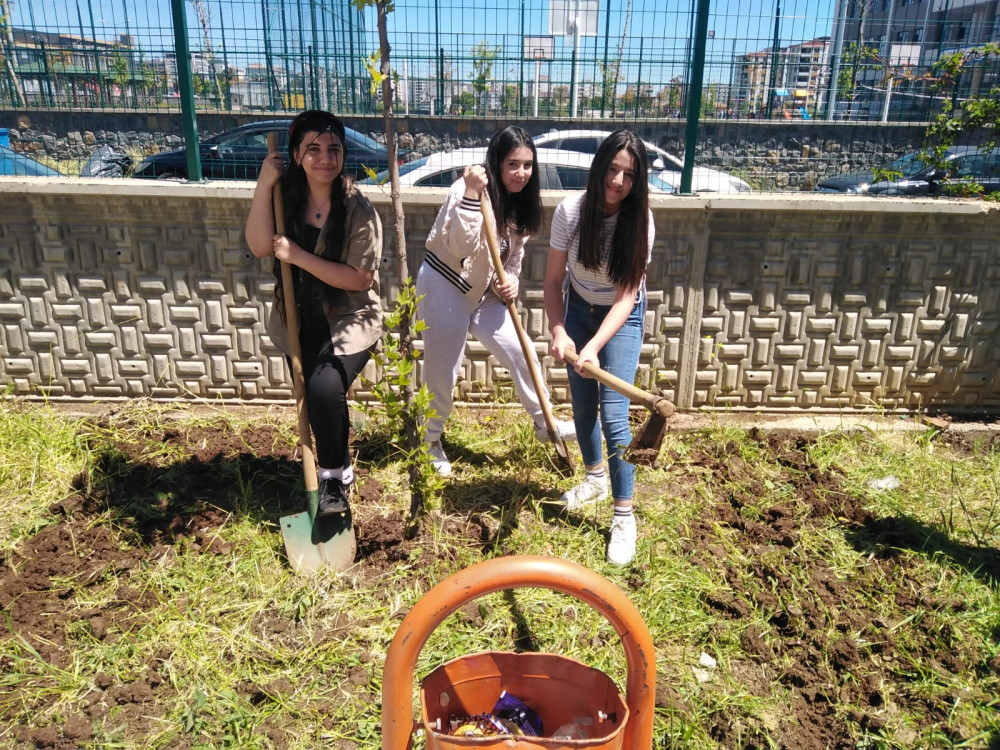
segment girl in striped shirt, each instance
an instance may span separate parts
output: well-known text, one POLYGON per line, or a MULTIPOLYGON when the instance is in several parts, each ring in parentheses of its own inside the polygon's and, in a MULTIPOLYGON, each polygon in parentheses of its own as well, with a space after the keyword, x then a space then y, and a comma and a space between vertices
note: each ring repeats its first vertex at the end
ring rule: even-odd
POLYGON ((628 382, 634 382, 643 335, 643 318, 646 304, 645 277, 654 235, 653 217, 648 207, 648 168, 646 150, 641 140, 628 130, 615 131, 599 146, 591 166, 585 193, 565 198, 554 211, 544 290, 544 301, 551 337, 551 353, 561 362, 567 349, 579 353, 576 365, 567 367, 577 435, 587 474, 584 480, 561 496, 568 510, 577 510, 607 498, 610 486, 603 465, 602 430, 607 449, 614 514, 606 556, 611 563, 625 565, 633 560, 638 533, 632 507, 635 467, 621 457, 632 438, 628 420, 629 404, 628 398, 582 374, 582 366, 588 361, 628 382))

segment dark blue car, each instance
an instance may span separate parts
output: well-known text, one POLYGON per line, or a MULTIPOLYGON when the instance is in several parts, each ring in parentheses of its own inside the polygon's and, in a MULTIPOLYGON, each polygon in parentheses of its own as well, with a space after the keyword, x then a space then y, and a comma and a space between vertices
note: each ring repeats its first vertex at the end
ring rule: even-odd
MULTIPOLYGON (((201 167, 203 179, 216 179, 255 180, 267 151, 267 134, 276 133, 279 153, 286 153, 289 124, 293 121, 289 118, 251 123, 210 137, 200 144, 201 167)), ((346 155, 345 171, 359 180, 368 176, 366 167, 377 173, 388 168, 388 154, 386 148, 373 139, 350 128, 346 128, 346 155)), ((188 171, 186 148, 158 153, 143 160, 133 173, 134 178, 187 179, 188 171)))

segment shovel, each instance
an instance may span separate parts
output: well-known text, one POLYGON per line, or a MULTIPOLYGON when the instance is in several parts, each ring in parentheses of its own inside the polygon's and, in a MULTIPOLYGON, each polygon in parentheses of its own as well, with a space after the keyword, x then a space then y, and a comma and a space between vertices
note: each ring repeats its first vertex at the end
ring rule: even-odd
MULTIPOLYGON (((506 301, 507 309, 514 324, 535 391, 541 407, 547 433, 559 459, 557 467, 561 472, 571 477, 575 472, 575 467, 565 442, 557 429, 553 415, 541 381, 540 374, 535 367, 532 346, 521 323, 514 300, 506 301)), ((481 211, 483 215, 487 241, 496 273, 501 285, 507 282, 494 229, 495 221, 491 205, 485 191, 481 197, 481 211)))
MULTIPOLYGON (((630 444, 625 450, 624 459, 632 463, 648 466, 654 465, 660 449, 666 428, 666 419, 675 412, 675 407, 668 399, 642 390, 627 382, 601 369, 589 361, 583 365, 583 372, 633 401, 640 403, 651 412, 635 434, 630 444)), ((563 357, 573 365, 578 359, 577 352, 566 350, 563 357)))
MULTIPOLYGON (((293 388, 298 420, 298 436, 301 449, 307 510, 279 518, 287 558, 296 573, 314 573, 326 565, 338 571, 345 570, 353 564, 356 550, 356 542, 350 508, 344 513, 321 517, 317 517, 319 501, 318 479, 307 408, 292 271, 288 264, 280 262, 291 363, 293 388)), ((273 208, 276 232, 284 235, 284 214, 280 183, 273 188, 273 208)), ((267 135, 269 151, 273 152, 277 150, 275 133, 267 135)))

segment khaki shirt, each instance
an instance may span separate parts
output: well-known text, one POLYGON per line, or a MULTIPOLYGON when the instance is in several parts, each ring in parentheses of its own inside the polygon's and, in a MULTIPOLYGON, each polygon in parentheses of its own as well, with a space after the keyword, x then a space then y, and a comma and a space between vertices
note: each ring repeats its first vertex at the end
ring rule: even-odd
MULTIPOLYGON (((380 339, 382 332, 382 316, 378 270, 382 255, 382 235, 380 218, 371 203, 353 186, 347 200, 345 222, 347 227, 343 257, 346 264, 358 270, 371 270, 375 272, 371 286, 364 291, 340 290, 325 297, 322 304, 329 326, 333 351, 337 354, 354 354, 369 348, 380 339)), ((277 304, 273 304, 266 330, 273 343, 285 354, 290 354, 286 327, 277 304)), ((313 252, 319 255, 326 243, 327 226, 323 226, 313 252)))

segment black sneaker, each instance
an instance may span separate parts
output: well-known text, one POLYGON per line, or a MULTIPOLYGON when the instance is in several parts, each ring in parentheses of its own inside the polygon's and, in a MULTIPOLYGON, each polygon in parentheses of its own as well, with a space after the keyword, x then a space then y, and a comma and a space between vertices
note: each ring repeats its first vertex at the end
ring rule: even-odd
POLYGON ((317 516, 322 517, 338 514, 346 513, 349 508, 347 492, 341 480, 334 478, 320 480, 318 489, 319 497, 317 516))

